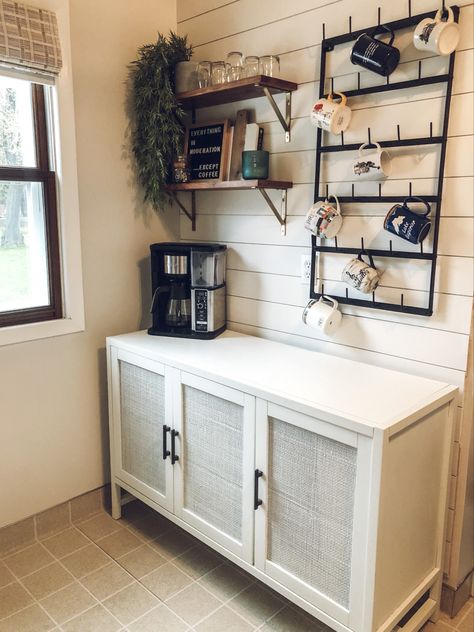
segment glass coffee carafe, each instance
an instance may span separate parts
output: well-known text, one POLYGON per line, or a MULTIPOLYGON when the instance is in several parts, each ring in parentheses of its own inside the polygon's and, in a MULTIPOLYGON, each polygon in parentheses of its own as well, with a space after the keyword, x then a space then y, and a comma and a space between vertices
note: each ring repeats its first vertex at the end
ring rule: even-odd
POLYGON ((191 323, 191 299, 190 288, 187 281, 174 279, 170 283, 170 289, 168 302, 166 306, 165 317, 165 322, 168 327, 190 327, 191 323))

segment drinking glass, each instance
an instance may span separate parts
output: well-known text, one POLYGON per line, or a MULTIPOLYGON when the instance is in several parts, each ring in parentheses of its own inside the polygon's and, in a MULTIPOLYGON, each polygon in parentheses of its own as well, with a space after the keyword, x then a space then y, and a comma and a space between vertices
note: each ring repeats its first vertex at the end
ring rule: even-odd
POLYGON ((233 51, 228 53, 226 61, 230 64, 231 67, 242 67, 243 65, 243 54, 237 51, 233 51))
POLYGON ((198 63, 197 69, 198 79, 199 88, 205 88, 211 85, 211 61, 202 61, 198 63))
POLYGON ((260 61, 258 56, 247 56, 245 59, 244 69, 245 73, 245 77, 251 77, 255 76, 259 74, 259 61, 260 61))
POLYGON ((235 81, 241 79, 243 76, 243 54, 237 51, 233 51, 227 54, 227 81, 235 81))
POLYGON ((218 61, 216 62, 212 62, 211 67, 211 81, 212 85, 222 84, 226 82, 226 66, 224 61, 218 61))
POLYGON ((278 77, 280 68, 280 60, 278 56, 272 55, 267 55, 260 58, 260 73, 267 76, 274 77, 278 77))

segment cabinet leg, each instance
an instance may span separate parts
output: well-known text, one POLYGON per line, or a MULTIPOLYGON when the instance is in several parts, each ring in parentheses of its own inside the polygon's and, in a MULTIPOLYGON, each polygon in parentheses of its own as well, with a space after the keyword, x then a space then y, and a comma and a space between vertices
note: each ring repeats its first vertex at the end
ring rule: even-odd
POLYGON ((441 577, 435 582, 431 588, 430 593, 430 598, 437 602, 436 609, 430 617, 430 621, 434 622, 434 623, 438 621, 440 613, 440 604, 442 585, 442 574, 441 577))
POLYGON ((113 481, 111 484, 111 496, 112 512, 112 516, 115 520, 121 518, 121 487, 113 481))

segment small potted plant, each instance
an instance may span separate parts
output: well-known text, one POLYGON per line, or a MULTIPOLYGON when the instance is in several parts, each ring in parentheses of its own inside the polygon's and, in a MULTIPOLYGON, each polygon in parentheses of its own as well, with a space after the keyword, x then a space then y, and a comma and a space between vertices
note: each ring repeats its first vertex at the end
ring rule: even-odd
POLYGON ((158 33, 157 43, 142 46, 138 52, 138 58, 130 65, 132 85, 132 150, 138 179, 145 192, 144 199, 157 211, 170 198, 164 187, 169 180, 171 166, 175 157, 183 151, 184 134, 183 111, 176 102, 174 95, 174 75, 176 63, 190 60, 193 48, 187 44, 187 36, 181 37, 172 32, 168 37, 158 33))

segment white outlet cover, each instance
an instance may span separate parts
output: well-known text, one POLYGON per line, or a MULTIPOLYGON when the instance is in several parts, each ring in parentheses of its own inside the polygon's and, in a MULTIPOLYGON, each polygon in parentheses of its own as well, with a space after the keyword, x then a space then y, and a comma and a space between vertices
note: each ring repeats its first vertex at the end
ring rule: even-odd
POLYGON ((311 276, 311 255, 306 254, 301 256, 301 266, 300 279, 302 284, 310 284, 311 276))

